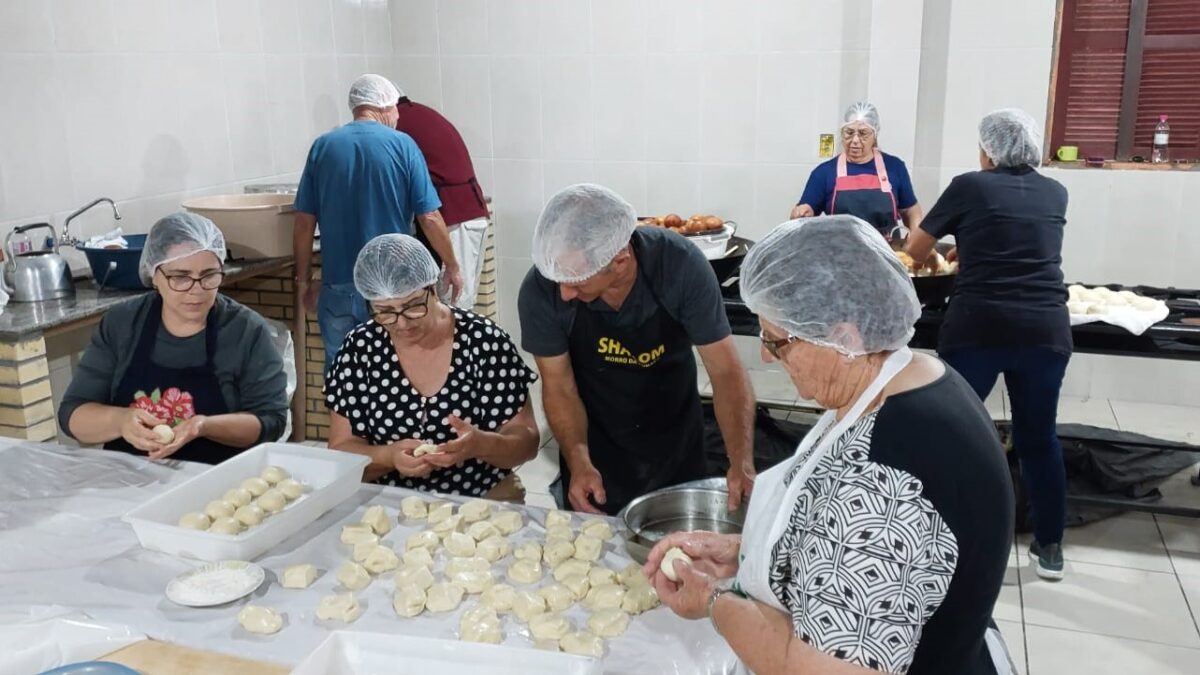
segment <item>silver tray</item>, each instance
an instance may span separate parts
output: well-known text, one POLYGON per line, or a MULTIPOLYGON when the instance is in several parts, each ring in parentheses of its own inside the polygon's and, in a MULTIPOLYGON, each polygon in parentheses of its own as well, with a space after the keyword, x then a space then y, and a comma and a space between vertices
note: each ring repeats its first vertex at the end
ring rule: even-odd
MULTIPOLYGON (((647 494, 633 501, 618 514, 626 528, 626 549, 634 560, 644 563, 654 545, 667 534, 700 530, 728 534, 740 534, 745 518, 745 505, 733 512, 728 511, 728 496, 723 479, 712 479, 720 482, 720 487, 696 487, 691 484, 670 487, 647 494)), ((701 484, 712 485, 710 481, 696 481, 701 484)))

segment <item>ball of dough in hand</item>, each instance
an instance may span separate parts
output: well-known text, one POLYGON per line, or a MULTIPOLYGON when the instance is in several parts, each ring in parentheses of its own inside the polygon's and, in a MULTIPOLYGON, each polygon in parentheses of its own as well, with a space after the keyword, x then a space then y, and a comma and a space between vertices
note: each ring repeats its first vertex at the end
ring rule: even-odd
POLYGON ((165 424, 160 424, 155 426, 152 430, 161 444, 169 444, 174 440, 175 436, 173 429, 169 426, 165 424))
POLYGON ((204 513, 213 521, 225 517, 233 517, 237 507, 233 504, 224 500, 212 500, 205 506, 204 513))
POLYGON ((598 636, 586 631, 569 633, 560 640, 561 651, 573 654, 601 658, 604 652, 603 642, 598 636))
POLYGON ((361 565, 352 561, 345 561, 338 569, 336 573, 336 579, 346 588, 352 591, 360 590, 368 586, 371 581, 371 577, 367 570, 361 565))
POLYGON ((673 547, 667 550, 660 564, 660 570, 668 579, 674 582, 678 582, 678 578, 675 570, 674 562, 677 560, 689 565, 692 561, 691 558, 678 547, 673 547))
POLYGON ((290 473, 281 467, 272 465, 267 467, 261 472, 259 477, 271 485, 275 485, 286 479, 290 478, 290 473))
POLYGON ((178 522, 178 526, 183 528, 197 530, 206 530, 210 527, 212 520, 208 515, 198 512, 190 512, 182 515, 178 522))
POLYGON ((428 514, 428 508, 424 500, 416 496, 410 496, 404 498, 401 502, 401 511, 405 518, 411 520, 418 520, 425 519, 428 514))
POLYGON ((560 639, 572 630, 570 622, 558 612, 550 612, 536 615, 531 617, 528 622, 531 635, 538 640, 560 639))
POLYGON ((581 560, 590 561, 595 561, 599 559, 602 552, 603 545, 601 540, 586 534, 581 534, 576 539, 574 543, 574 557, 581 560))
POLYGON ((614 638, 624 633, 630 623, 630 615, 619 609, 606 609, 595 612, 588 620, 588 627, 597 636, 608 638, 614 638))
POLYGON ((223 500, 232 504, 236 508, 249 504, 255 496, 252 493, 244 488, 240 487, 236 487, 227 491, 223 496, 223 500))
POLYGON ((379 505, 375 505, 368 507, 360 522, 369 526, 375 534, 382 536, 391 531, 392 527, 391 520, 383 506, 379 505))
POLYGON ((319 619, 327 621, 341 621, 347 623, 355 621, 362 613, 362 609, 352 593, 336 594, 323 597, 319 603, 316 614, 319 619))
POLYGON ((251 527, 259 525, 267 516, 266 512, 260 507, 255 504, 248 504, 248 505, 240 507, 235 511, 234 518, 247 527, 251 527))
POLYGON ((387 546, 377 545, 368 555, 362 565, 370 572, 374 574, 380 574, 395 569, 399 566, 399 559, 395 552, 387 546))
POLYGON ((540 561, 543 555, 543 549, 541 545, 536 542, 522 542, 516 546, 513 554, 516 559, 524 559, 540 561))
POLYGON ((640 584, 627 588, 620 609, 632 615, 637 615, 659 606, 659 600, 656 590, 648 584, 640 584))
POLYGON ((602 585, 593 585, 583 602, 586 607, 594 611, 605 609, 615 609, 621 607, 626 590, 617 584, 604 584, 602 585))
POLYGON ((528 623, 530 619, 547 611, 547 607, 544 599, 540 594, 530 591, 517 591, 512 603, 512 612, 518 620, 528 623))
POLYGON ((293 501, 300 498, 306 490, 303 484, 291 478, 287 478, 279 482, 276 487, 282 492, 289 501, 293 501))
POLYGON ((502 639, 501 626, 499 618, 494 610, 485 606, 479 606, 471 609, 464 613, 460 620, 460 639, 466 641, 499 644, 502 639))
POLYGON ((452 611, 458 607, 462 600, 465 590, 457 584, 449 582, 436 583, 427 590, 426 608, 430 611, 440 613, 452 611))
POLYGON ((509 566, 507 573, 509 579, 520 584, 532 584, 541 580, 543 573, 541 564, 537 561, 525 559, 520 559, 509 566))
POLYGON ((611 539, 614 533, 610 524, 606 521, 595 519, 584 522, 580 530, 581 533, 595 538, 604 541, 611 539))
POLYGON ((277 611, 271 608, 251 605, 247 605, 238 612, 238 622, 247 631, 258 634, 274 634, 282 628, 283 618, 277 611))
POLYGON ((253 497, 259 497, 269 489, 270 485, 264 480, 257 477, 245 479, 241 484, 240 487, 250 492, 253 497))
POLYGON ((406 586, 412 586, 423 590, 427 590, 435 583, 435 579, 431 570, 423 565, 411 566, 405 566, 398 570, 394 576, 394 583, 397 588, 402 588, 406 586))
POLYGON ((421 457, 425 455, 440 454, 437 450, 437 446, 435 444, 425 443, 416 447, 412 452, 413 457, 421 457))
POLYGON ((563 584, 558 582, 555 582, 540 588, 539 593, 545 600, 549 609, 555 612, 560 612, 566 610, 575 604, 576 598, 574 592, 563 584))
POLYGON ((224 517, 214 520, 208 531, 214 533, 232 535, 236 535, 240 533, 244 530, 244 526, 240 521, 235 518, 229 517, 224 517))
POLYGON ((508 555, 511 549, 511 545, 506 538, 499 536, 494 536, 483 540, 478 543, 476 549, 477 554, 491 562, 496 562, 508 555))
POLYGON ((281 584, 284 588, 295 589, 304 589, 309 587, 315 580, 318 574, 317 569, 313 564, 298 564, 286 568, 282 575, 281 584))
POLYGON ((574 544, 570 541, 562 539, 554 539, 548 541, 543 549, 543 558, 545 562, 553 567, 573 556, 575 552, 574 544))
POLYGON ((254 502, 265 512, 269 514, 277 513, 283 511, 286 507, 288 500, 281 490, 274 488, 268 490, 254 502))
POLYGON ((480 600, 481 604, 490 608, 497 612, 507 612, 511 610, 516 597, 516 592, 514 588, 507 584, 494 584, 483 591, 480 600))
POLYGON ((412 585, 397 587, 393 595, 393 608, 400 617, 415 617, 425 610, 427 597, 425 589, 412 585))
POLYGON ((516 534, 524 525, 521 513, 514 511, 504 510, 495 513, 490 520, 495 526, 501 534, 508 535, 516 534))
POLYGON ((473 499, 463 504, 459 509, 459 514, 462 515, 465 523, 469 524, 485 520, 491 515, 492 510, 492 506, 489 501, 480 499, 473 499))

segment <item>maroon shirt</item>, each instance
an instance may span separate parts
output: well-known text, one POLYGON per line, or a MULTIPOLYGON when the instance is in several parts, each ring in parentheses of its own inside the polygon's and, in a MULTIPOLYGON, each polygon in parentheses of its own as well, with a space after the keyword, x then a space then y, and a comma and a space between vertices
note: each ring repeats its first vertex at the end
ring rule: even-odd
POLYGON ((468 150, 461 136, 449 120, 430 107, 402 98, 397 106, 399 116, 396 129, 411 136, 424 155, 432 182, 442 202, 440 212, 448 227, 488 215, 487 207, 482 190, 476 178, 468 150))

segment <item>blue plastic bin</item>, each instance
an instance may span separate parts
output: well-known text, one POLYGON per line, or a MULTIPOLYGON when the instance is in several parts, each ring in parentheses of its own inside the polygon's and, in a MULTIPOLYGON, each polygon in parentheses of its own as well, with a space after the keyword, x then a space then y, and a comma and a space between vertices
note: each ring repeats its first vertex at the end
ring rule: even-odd
POLYGON ((147 235, 125 235, 128 247, 123 249, 90 248, 81 246, 77 248, 85 254, 97 286, 106 289, 140 290, 147 288, 140 279, 138 268, 147 235))

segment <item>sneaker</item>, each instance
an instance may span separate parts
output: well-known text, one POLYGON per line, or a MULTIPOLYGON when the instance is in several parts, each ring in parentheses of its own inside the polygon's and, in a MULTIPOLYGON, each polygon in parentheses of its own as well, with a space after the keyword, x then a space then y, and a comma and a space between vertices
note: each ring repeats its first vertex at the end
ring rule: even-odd
POLYGON ((1029 550, 1030 562, 1036 565, 1036 572, 1040 578, 1051 581, 1057 581, 1062 579, 1064 574, 1064 561, 1061 543, 1055 543, 1042 546, 1035 539, 1031 544, 1029 550))

